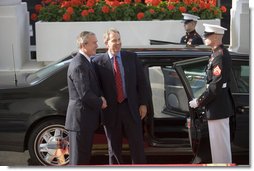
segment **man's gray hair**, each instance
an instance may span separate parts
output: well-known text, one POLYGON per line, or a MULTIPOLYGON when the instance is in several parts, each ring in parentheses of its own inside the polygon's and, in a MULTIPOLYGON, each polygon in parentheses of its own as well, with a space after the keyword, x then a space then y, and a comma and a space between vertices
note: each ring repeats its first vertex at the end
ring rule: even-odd
POLYGON ((77 44, 78 48, 81 48, 81 45, 87 44, 88 42, 89 35, 90 36, 95 36, 95 33, 88 31, 84 31, 80 33, 77 38, 77 44))
POLYGON ((120 36, 120 33, 117 29, 113 28, 111 28, 107 30, 104 34, 104 43, 106 44, 108 42, 110 34, 113 33, 118 33, 120 36))

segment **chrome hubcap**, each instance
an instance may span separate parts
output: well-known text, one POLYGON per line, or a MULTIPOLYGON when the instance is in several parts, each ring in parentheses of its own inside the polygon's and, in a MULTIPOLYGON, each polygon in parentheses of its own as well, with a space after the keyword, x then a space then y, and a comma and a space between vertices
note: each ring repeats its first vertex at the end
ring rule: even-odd
POLYGON ((68 164, 69 160, 69 140, 68 133, 64 128, 62 125, 51 125, 51 126, 44 129, 40 132, 38 136, 36 141, 37 143, 37 150, 36 150, 38 157, 39 160, 46 165, 64 165, 68 164))

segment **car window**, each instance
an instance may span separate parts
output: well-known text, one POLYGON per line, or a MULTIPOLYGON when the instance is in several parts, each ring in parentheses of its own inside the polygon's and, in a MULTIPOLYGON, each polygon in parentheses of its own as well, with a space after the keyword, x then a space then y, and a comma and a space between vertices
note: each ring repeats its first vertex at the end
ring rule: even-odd
MULTIPOLYGON (((186 76, 189 84, 192 90, 193 95, 196 99, 198 97, 205 91, 206 87, 206 71, 205 73, 207 62, 199 62, 201 63, 196 63, 189 65, 184 66, 183 69, 186 76)), ((249 91, 249 66, 248 62, 233 61, 232 70, 234 75, 234 79, 236 83, 237 89, 233 91, 237 91, 237 93, 248 93, 249 91)))
POLYGON ((206 63, 202 62, 201 63, 191 64, 193 65, 188 65, 184 67, 184 72, 186 76, 190 86, 192 90, 193 95, 196 99, 198 97, 205 91, 206 87, 206 71, 205 73, 206 67, 206 63))
POLYGON ((152 92, 152 96, 154 111, 154 117, 156 118, 160 118, 169 117, 170 114, 175 113, 180 113, 182 114, 187 112, 188 111, 188 107, 187 102, 188 104, 187 96, 183 86, 175 70, 172 66, 153 66, 149 67, 149 78, 151 86, 152 92))
POLYGON ((238 93, 249 93, 249 72, 250 74, 249 69, 250 71, 249 66, 249 65, 250 64, 241 62, 235 61, 233 63, 233 71, 235 78, 235 79, 237 86, 238 90, 237 88, 238 93), (237 64, 234 63, 238 62, 237 63, 237 64))
POLYGON ((61 68, 69 64, 71 59, 67 59, 69 60, 64 60, 55 62, 39 70, 34 73, 30 74, 27 78, 27 82, 31 84, 32 85, 33 85, 40 81, 41 80, 45 79, 47 77, 61 68))

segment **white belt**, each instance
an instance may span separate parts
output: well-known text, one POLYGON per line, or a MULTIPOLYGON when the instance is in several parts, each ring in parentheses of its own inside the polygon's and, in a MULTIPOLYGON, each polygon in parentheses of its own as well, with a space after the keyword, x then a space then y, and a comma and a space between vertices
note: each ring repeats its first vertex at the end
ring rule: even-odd
MULTIPOLYGON (((227 87, 227 83, 223 83, 222 88, 226 88, 227 87)), ((209 84, 207 84, 206 88, 210 87, 209 86, 209 84)))

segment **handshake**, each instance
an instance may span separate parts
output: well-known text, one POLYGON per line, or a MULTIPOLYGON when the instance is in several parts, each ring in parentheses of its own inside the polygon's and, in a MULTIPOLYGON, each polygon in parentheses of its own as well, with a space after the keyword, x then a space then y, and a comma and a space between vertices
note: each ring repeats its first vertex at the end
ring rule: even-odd
POLYGON ((189 106, 192 108, 194 108, 194 109, 198 107, 198 102, 196 98, 195 98, 189 102, 189 106))
POLYGON ((103 101, 101 108, 104 109, 107 107, 107 103, 106 99, 102 96, 101 95, 102 103, 103 101))

